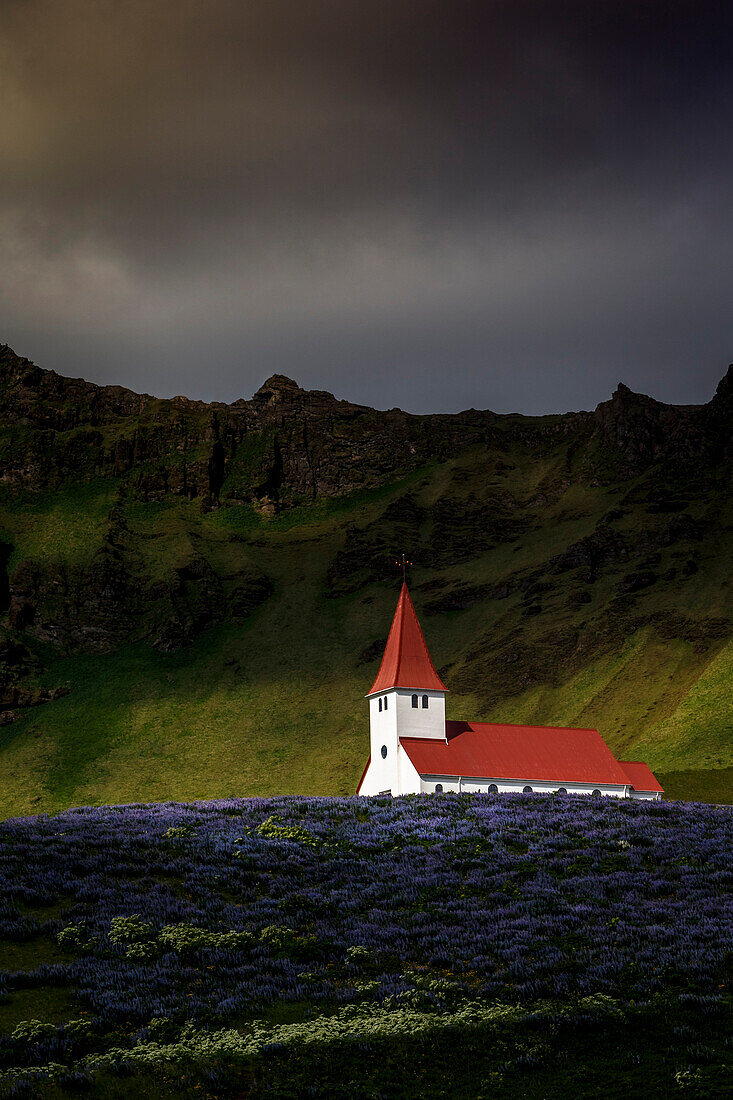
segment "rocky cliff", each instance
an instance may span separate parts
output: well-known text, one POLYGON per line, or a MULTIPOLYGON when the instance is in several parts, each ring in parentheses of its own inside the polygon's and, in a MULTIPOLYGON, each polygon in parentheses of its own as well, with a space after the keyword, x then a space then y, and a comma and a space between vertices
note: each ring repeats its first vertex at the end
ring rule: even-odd
MULTIPOLYGON (((491 456, 526 448, 538 463, 562 440, 568 442, 566 468, 543 480, 533 504, 558 498, 574 483, 628 483, 655 465, 680 478, 702 466, 712 470, 730 457, 733 379, 731 367, 708 406, 671 407, 623 386, 593 412, 551 417, 504 416, 473 410, 454 415, 413 416, 397 409, 380 411, 336 399, 330 392, 306 391, 282 375, 271 376, 249 400, 209 404, 180 397, 163 400, 115 386, 100 386, 47 371, 0 345, 0 481, 5 509, 21 508, 34 497, 107 482, 113 491, 92 556, 77 564, 44 552, 42 561, 18 556, 10 536, 0 547, 0 604, 14 630, 28 630, 57 645, 86 648, 108 647, 135 635, 142 609, 155 605, 159 630, 142 632, 162 647, 185 643, 205 625, 234 613, 245 614, 271 591, 266 577, 245 569, 234 586, 225 583, 193 543, 166 579, 145 577, 147 555, 125 517, 126 504, 159 502, 178 497, 195 502, 201 510, 246 505, 269 517, 301 503, 341 497, 387 484, 428 463, 440 463, 476 449, 487 456, 486 473, 492 470, 491 456)), ((358 588, 390 550, 394 521, 426 567, 465 560, 498 541, 517 538, 527 520, 509 493, 468 498, 442 497, 431 506, 428 542, 417 532, 428 516, 400 502, 380 530, 349 530, 345 545, 332 563, 327 582, 334 594, 358 588)), ((563 560, 583 559, 591 572, 618 553, 613 530, 603 525, 580 545, 566 550, 563 560)), ((667 511, 675 508, 675 491, 668 498, 667 511)))

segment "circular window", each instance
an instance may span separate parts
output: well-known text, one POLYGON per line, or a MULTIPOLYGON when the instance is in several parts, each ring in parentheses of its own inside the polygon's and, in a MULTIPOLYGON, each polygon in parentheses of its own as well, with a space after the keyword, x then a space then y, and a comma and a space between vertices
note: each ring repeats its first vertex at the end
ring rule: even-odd
POLYGON ((523 793, 531 793, 533 792, 533 788, 528 785, 523 788, 523 793))
POLYGON ((567 789, 563 787, 562 787, 558 789, 557 793, 560 794, 567 794, 567 789))
POLYGON ((598 789, 594 789, 592 792, 592 796, 595 797, 600 797, 602 792, 598 789))
POLYGON ((435 785, 435 792, 438 793, 442 793, 443 791, 443 786, 440 782, 435 785))
POLYGON ((494 794, 498 793, 498 786, 493 783, 489 785, 488 789, 488 793, 494 794))
POLYGON ((381 749, 381 754, 382 758, 386 758, 388 753, 387 746, 383 745, 381 749))

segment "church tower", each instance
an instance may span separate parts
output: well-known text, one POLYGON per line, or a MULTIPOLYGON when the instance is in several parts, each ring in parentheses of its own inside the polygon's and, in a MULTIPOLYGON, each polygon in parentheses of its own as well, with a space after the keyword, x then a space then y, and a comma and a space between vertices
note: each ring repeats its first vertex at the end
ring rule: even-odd
POLYGON ((406 583, 403 584, 378 674, 367 696, 369 700, 371 757, 369 768, 369 792, 404 791, 407 777, 400 774, 403 768, 413 771, 400 746, 400 738, 415 738, 446 741, 445 698, 447 691, 432 662, 406 583))

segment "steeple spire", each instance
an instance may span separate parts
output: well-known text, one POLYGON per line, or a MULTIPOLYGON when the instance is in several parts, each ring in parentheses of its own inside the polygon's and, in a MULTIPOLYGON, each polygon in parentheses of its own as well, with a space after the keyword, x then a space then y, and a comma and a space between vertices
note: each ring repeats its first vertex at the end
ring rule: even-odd
POLYGON ((378 673, 368 695, 398 687, 422 691, 447 691, 436 671, 428 651, 424 638, 406 583, 404 581, 378 673))

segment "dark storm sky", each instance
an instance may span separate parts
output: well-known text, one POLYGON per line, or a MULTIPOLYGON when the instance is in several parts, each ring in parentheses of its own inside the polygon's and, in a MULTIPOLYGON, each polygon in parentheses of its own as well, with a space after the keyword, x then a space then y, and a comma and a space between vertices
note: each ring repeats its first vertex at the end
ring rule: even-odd
POLYGON ((273 371, 373 406, 449 412, 469 406, 536 412, 594 407, 619 381, 674 403, 707 401, 733 354, 733 4, 666 0, 188 0, 3 0, 0 27, 0 337, 47 368, 152 392, 228 400, 249 395, 273 371))

